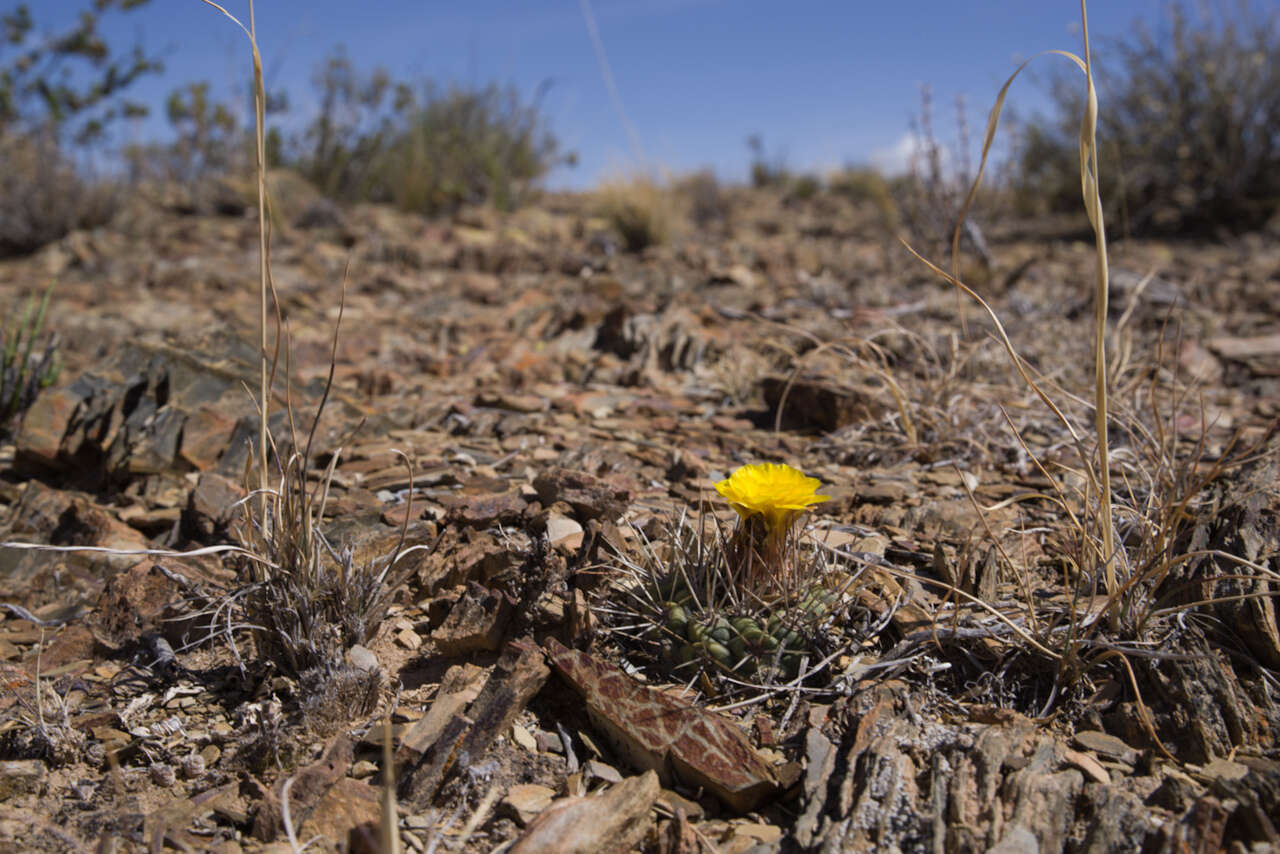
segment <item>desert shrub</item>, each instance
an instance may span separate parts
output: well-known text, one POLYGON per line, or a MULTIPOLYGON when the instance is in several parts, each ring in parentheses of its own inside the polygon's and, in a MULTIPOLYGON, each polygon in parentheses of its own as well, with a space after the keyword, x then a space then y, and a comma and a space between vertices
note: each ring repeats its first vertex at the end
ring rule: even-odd
POLYGON ((730 215, 730 203, 714 172, 708 169, 686 175, 677 181, 673 189, 684 201, 691 220, 696 227, 703 229, 719 224, 728 223, 730 215))
POLYGON ((74 25, 61 32, 41 35, 27 3, 17 4, 12 11, 0 17, 0 129, 56 130, 59 135, 83 144, 100 140, 113 121, 147 114, 145 105, 123 99, 122 92, 140 77, 161 70, 160 62, 136 44, 123 55, 113 54, 98 30, 101 17, 110 12, 125 12, 145 4, 149 0, 88 0, 74 25))
POLYGON ((896 217, 911 244, 934 257, 945 258, 950 256, 956 228, 960 224, 961 249, 974 252, 985 267, 990 268, 993 262, 981 225, 983 209, 989 206, 1000 208, 1000 176, 1006 168, 988 160, 984 185, 961 219, 974 174, 971 158, 968 114, 965 99, 959 95, 955 100, 955 133, 945 143, 934 129, 932 88, 922 86, 920 111, 911 121, 910 131, 914 142, 906 173, 889 180, 888 187, 896 217))
POLYGON ((119 199, 117 189, 108 184, 91 181, 81 175, 50 133, 0 132, 0 197, 5 201, 0 207, 0 257, 29 253, 77 228, 93 227, 109 220, 117 208, 119 199))
MULTIPOLYGON (((1159 31, 1138 23, 1127 37, 1104 42, 1095 52, 1101 107, 1097 134, 1108 169, 1102 175, 1104 198, 1109 199, 1113 222, 1132 231, 1191 231, 1220 226, 1243 230, 1263 223, 1280 208, 1280 29, 1275 12, 1262 13, 1246 5, 1222 7, 1218 14, 1197 14, 1176 3, 1159 31)), ((1083 95, 1075 68, 1049 79, 1054 114, 1031 121, 1023 135, 1017 175, 1020 205, 1024 211, 1079 209, 1078 120, 1083 110, 1083 95)))
POLYGON ((597 191, 596 201, 598 210, 620 237, 627 251, 639 252, 651 246, 664 243, 672 236, 678 211, 674 193, 662 183, 650 177, 643 175, 605 182, 597 191))
POLYGON ((130 51, 113 53, 99 32, 100 18, 112 12, 124 12, 144 4, 147 0, 93 0, 68 29, 50 33, 42 31, 28 4, 18 4, 0 17, 0 198, 0 256, 30 252, 76 228, 98 224, 111 216, 117 199, 112 188, 94 184, 77 172, 70 149, 101 144, 114 122, 146 114, 146 106, 124 99, 123 92, 140 77, 159 70, 160 64, 136 43, 130 51))
POLYGON ((393 82, 384 70, 361 73, 340 50, 322 64, 314 80, 321 103, 319 115, 308 127, 295 166, 324 192, 340 200, 383 202, 426 213, 454 210, 466 204, 489 203, 506 210, 519 204, 553 166, 563 161, 572 162, 572 155, 563 156, 540 111, 540 95, 527 103, 515 88, 491 84, 482 88, 415 86, 393 82))
POLYGON ((821 180, 816 176, 807 173, 794 176, 786 183, 786 199, 790 201, 804 201, 815 198, 823 188, 821 180))
POLYGON ((785 155, 779 151, 769 153, 760 134, 753 134, 747 138, 746 144, 751 154, 749 170, 752 186, 759 188, 783 186, 789 180, 790 174, 785 165, 785 155))
POLYGON ((895 233, 901 225, 901 218, 890 181, 876 169, 864 167, 848 166, 829 176, 827 182, 828 191, 834 195, 843 197, 857 204, 873 206, 887 229, 895 233))

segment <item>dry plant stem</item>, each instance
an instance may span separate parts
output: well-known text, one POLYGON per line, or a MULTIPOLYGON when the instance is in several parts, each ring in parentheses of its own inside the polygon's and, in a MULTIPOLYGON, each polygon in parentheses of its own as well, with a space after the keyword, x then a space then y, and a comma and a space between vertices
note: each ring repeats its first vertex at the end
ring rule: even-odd
MULTIPOLYGON (((1095 296, 1096 319, 1095 338, 1095 410, 1098 451, 1099 511, 1104 554, 1107 591, 1112 594, 1117 590, 1115 549, 1110 481, 1107 405, 1107 384, 1106 325, 1108 306, 1109 276, 1106 238, 1100 194, 1096 132, 1098 106, 1092 71, 1087 13, 1085 0, 1081 0, 1081 6, 1088 99, 1080 135, 1080 147, 1082 190, 1085 206, 1096 237, 1097 276, 1095 296)), ((1117 601, 1109 612, 1113 629, 1119 625, 1120 613, 1117 601)))
MULTIPOLYGON (((1096 325, 1095 357, 1096 367, 1095 404, 1098 471, 1088 473, 1089 480, 1096 487, 1102 542, 1100 560, 1104 569, 1107 593, 1113 595, 1118 591, 1115 566, 1117 556, 1113 527, 1107 428, 1106 344, 1105 337, 1107 305, 1108 273, 1105 233, 1098 180, 1098 163, 1096 143, 1097 100, 1092 71, 1085 0, 1081 0, 1081 12, 1084 35, 1085 59, 1063 50, 1044 51, 1070 59, 1085 73, 1087 85, 1087 102, 1080 133, 1080 170, 1084 205, 1095 233, 1097 252, 1096 325)), ((958 278, 958 247, 960 231, 966 214, 980 185, 1006 96, 1012 83, 1028 64, 1042 54, 1037 54, 1021 64, 1003 85, 988 118, 979 168, 963 206, 953 234, 952 273, 947 273, 924 258, 905 241, 901 241, 911 254, 979 303, 992 319, 1011 359, 1024 380, 1064 424, 1078 445, 1080 437, 1062 413, 1032 379, 1015 351, 996 315, 989 305, 958 278)), ((1109 613, 1113 626, 1119 625, 1120 611, 1115 602, 1109 613)))
POLYGON ((268 501, 265 494, 269 491, 269 477, 267 461, 268 445, 269 381, 269 361, 267 355, 267 296, 269 285, 268 225, 266 215, 265 154, 265 96, 261 58, 257 44, 253 0, 249 0, 249 26, 247 27, 224 7, 213 0, 199 0, 220 12, 238 26, 248 37, 251 45, 254 71, 255 133, 258 200, 260 264, 259 320, 261 420, 259 434, 259 491, 263 497, 261 503, 261 522, 265 530, 268 518, 268 501))
POLYGON ((384 854, 400 854, 401 850, 397 804, 395 793, 396 786, 392 744, 392 728, 390 712, 384 717, 383 736, 383 791, 381 821, 380 851, 384 854))
MULTIPOLYGON (((269 388, 267 350, 267 306, 268 260, 267 251, 264 123, 265 97, 261 61, 256 40, 256 26, 253 0, 249 0, 250 38, 252 45, 254 69, 255 139, 259 226, 260 272, 259 304, 260 388, 262 407, 259 436, 259 487, 265 489, 268 484, 267 443, 269 407, 268 392, 269 388)), ((262 517, 265 525, 268 504, 264 497, 261 506, 262 517)))

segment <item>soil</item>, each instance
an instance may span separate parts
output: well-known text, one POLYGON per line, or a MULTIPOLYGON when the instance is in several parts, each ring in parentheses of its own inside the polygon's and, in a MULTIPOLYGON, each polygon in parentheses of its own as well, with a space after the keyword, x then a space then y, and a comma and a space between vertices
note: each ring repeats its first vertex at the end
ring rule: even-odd
MULTIPOLYGON (((63 371, 0 443, 0 540, 60 546, 62 551, 0 548, 0 842, 28 850, 291 850, 286 831, 328 849, 380 850, 386 725, 396 759, 399 843, 409 850, 873 851, 1259 851, 1280 849, 1280 556, 1280 244, 1271 233, 1180 243, 1117 239, 1111 244, 1109 466, 1115 509, 1117 593, 1109 598, 1099 532, 1094 388, 1095 250, 1074 224, 984 221, 991 264, 963 250, 958 269, 999 320, 909 255, 870 207, 832 194, 789 200, 767 190, 723 188, 663 244, 629 253, 585 195, 552 195, 509 215, 477 207, 434 221, 372 205, 344 211, 304 199, 280 206, 270 263, 287 339, 279 350, 269 425, 282 458, 307 451, 316 520, 341 566, 364 568, 399 550, 384 603, 351 594, 315 625, 245 557, 208 548, 253 541, 252 452, 258 437, 258 230, 255 216, 186 214, 139 195, 107 228, 75 233, 29 257, 0 262, 0 303, 7 318, 54 281, 49 328, 59 336, 63 371), (784 462, 821 481, 827 500, 802 519, 802 582, 836 592, 822 623, 805 627, 802 677, 673 666, 669 626, 632 596, 654 561, 676 562, 678 533, 736 519, 713 485, 751 462, 784 462), (658 748, 645 741, 655 707, 686 722, 658 748), (260 619, 298 619, 288 644, 264 639, 260 619), (1017 372, 1003 334, 1045 399, 1017 372)), ((914 235, 933 259, 944 240, 914 235)))

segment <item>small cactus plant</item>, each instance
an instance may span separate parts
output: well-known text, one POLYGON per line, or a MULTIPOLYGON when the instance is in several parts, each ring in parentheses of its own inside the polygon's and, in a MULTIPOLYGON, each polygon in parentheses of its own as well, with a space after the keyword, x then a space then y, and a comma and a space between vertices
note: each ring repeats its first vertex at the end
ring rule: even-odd
POLYGON ((38 347, 52 289, 51 285, 45 292, 37 307, 32 299, 28 299, 22 312, 15 316, 8 329, 0 328, 0 433, 6 432, 13 421, 33 403, 39 391, 55 382, 61 370, 57 336, 50 333, 38 347))
POLYGON ((725 687, 768 686, 804 679, 847 638, 841 630, 855 606, 857 575, 837 565, 837 556, 802 536, 797 523, 804 511, 827 498, 815 493, 820 483, 787 466, 767 465, 744 466, 715 487, 738 514, 737 524, 729 531, 716 518, 683 516, 658 543, 645 542, 638 558, 619 556, 629 581, 624 586, 620 604, 605 604, 604 610, 620 618, 616 632, 646 645, 675 677, 714 688, 721 676, 725 687))

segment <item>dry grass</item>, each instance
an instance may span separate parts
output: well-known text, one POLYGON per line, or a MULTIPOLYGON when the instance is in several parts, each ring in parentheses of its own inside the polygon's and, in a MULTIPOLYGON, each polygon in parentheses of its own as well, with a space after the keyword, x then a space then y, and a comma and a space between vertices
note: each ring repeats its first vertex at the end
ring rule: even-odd
MULTIPOLYGON (((1057 700, 1090 684, 1099 667, 1116 667, 1116 679, 1130 687, 1141 721, 1153 742, 1166 756, 1132 661, 1179 657, 1163 645, 1174 625, 1188 609, 1205 609, 1225 600, 1211 596, 1175 607, 1161 607, 1166 580, 1193 555, 1179 552, 1211 484, 1250 454, 1208 456, 1204 418, 1199 436, 1185 437, 1177 429, 1197 403, 1194 391, 1161 365, 1159 353, 1146 364, 1120 361, 1116 373, 1127 378, 1114 400, 1117 378, 1108 374, 1108 252, 1098 176, 1097 103, 1090 60, 1087 19, 1082 1, 1085 39, 1084 58, 1061 51, 1050 51, 1070 60, 1085 73, 1084 114, 1079 133, 1079 172, 1084 205, 1096 237, 1094 347, 1095 382, 1091 401, 1083 399, 1036 373, 1017 351, 992 307, 958 275, 958 248, 964 215, 977 193, 1009 87, 1026 66, 1024 62, 1000 91, 987 125, 981 162, 952 237, 951 272, 945 271, 908 247, 925 265, 981 307, 1022 382, 1039 400, 1070 456, 1042 460, 1024 439, 1019 427, 1009 420, 1010 434, 1049 486, 1048 492, 1025 497, 1048 504, 1050 541, 1062 565, 1066 599, 1037 606, 1029 567, 1019 565, 987 527, 1000 561, 1022 589, 1022 655, 1047 656, 1056 668, 1052 689, 1040 711, 1047 714, 1057 700), (1091 430, 1080 423, 1080 414, 1093 415, 1091 430)), ((1262 567, 1240 565, 1239 573, 1273 575, 1262 567)))
POLYGON ((604 183, 596 192, 596 209, 618 235, 627 251, 640 252, 649 247, 666 243, 677 233, 681 216, 678 196, 666 182, 646 175, 637 175, 615 179, 604 183))

